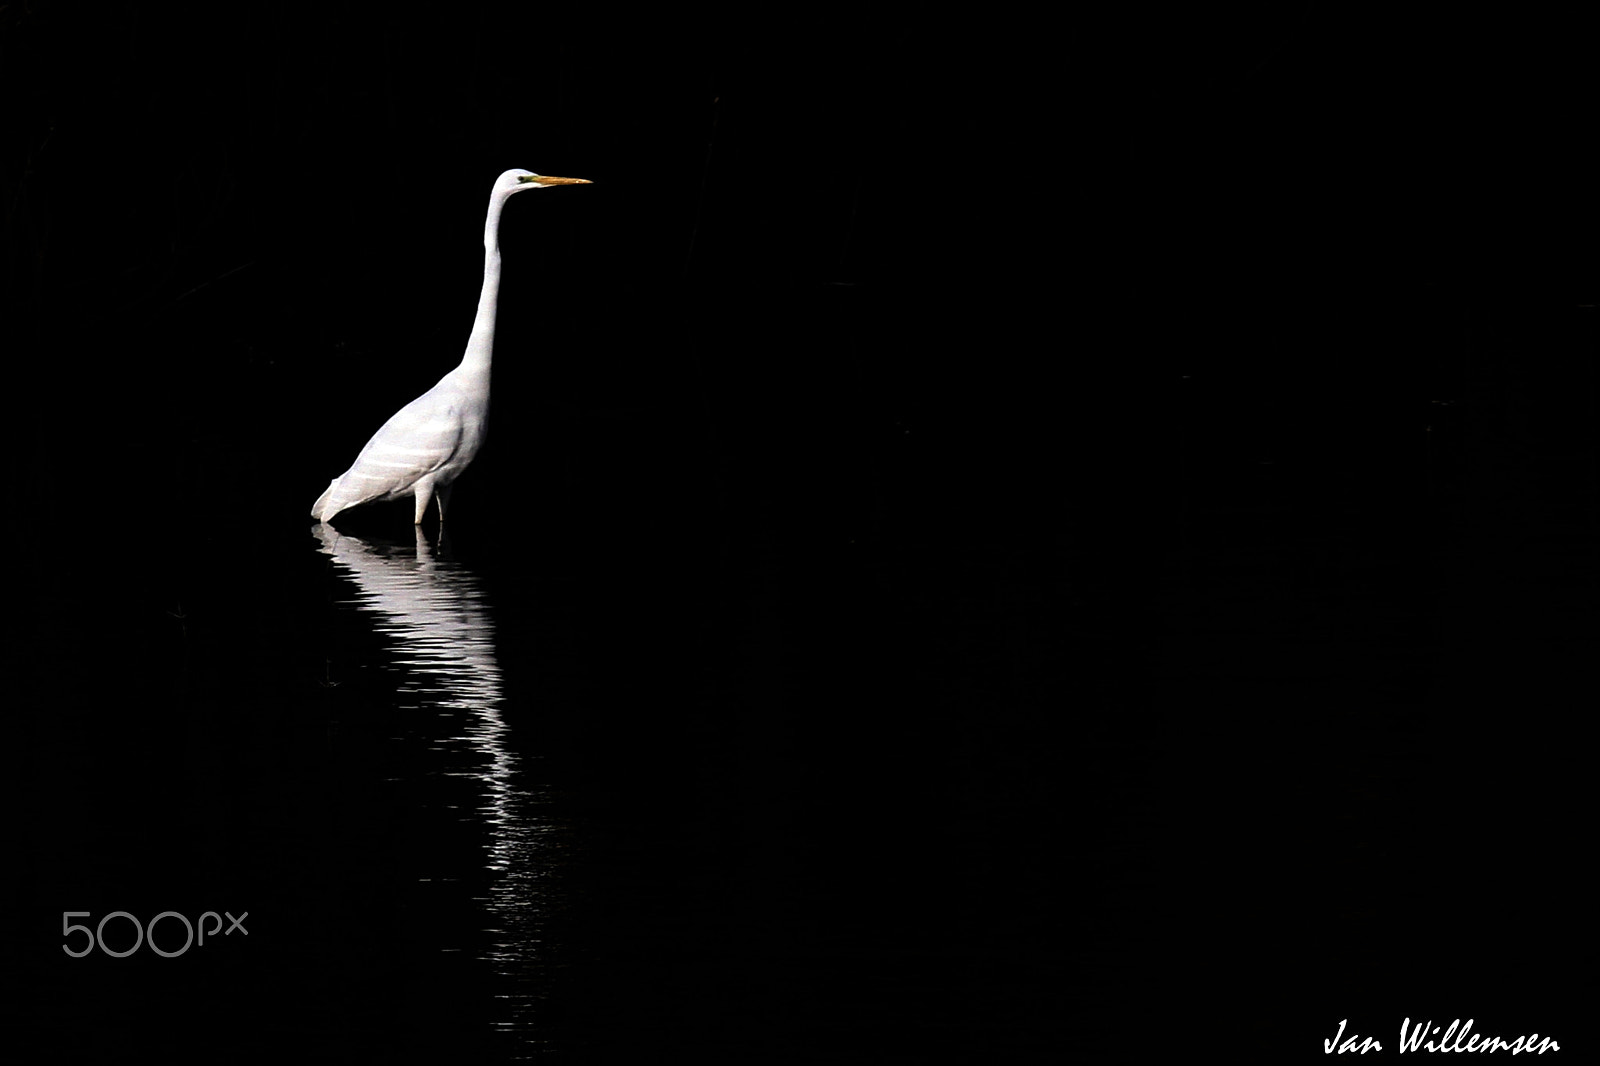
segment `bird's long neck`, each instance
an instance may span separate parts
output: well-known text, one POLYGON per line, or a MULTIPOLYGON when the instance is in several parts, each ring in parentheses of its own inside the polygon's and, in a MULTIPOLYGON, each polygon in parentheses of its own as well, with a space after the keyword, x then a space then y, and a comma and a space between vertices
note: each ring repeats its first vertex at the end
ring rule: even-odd
POLYGON ((487 215, 484 234, 485 260, 484 276, 476 316, 461 365, 463 369, 487 374, 491 366, 501 268, 501 258, 498 243, 499 222, 506 195, 498 190, 491 198, 487 215))

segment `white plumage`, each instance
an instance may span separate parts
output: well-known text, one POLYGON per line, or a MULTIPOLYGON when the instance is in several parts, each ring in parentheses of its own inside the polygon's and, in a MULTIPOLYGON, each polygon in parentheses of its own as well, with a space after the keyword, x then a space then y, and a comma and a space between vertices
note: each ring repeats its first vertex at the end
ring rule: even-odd
POLYGON ((415 496, 415 523, 420 524, 431 501, 437 499, 442 522, 452 484, 478 453, 486 432, 490 393, 491 362, 500 273, 498 226, 504 201, 519 191, 556 185, 589 183, 583 179, 555 178, 512 169, 499 176, 492 191, 485 226, 485 269, 477 316, 461 363, 428 391, 399 410, 367 442, 350 468, 332 481, 313 506, 312 516, 325 523, 342 511, 364 503, 415 496))

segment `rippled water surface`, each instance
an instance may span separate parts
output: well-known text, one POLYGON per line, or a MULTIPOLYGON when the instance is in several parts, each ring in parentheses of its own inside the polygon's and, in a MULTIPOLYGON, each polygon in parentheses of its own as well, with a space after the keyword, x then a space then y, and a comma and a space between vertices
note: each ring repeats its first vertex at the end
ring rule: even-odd
MULTIPOLYGON (((432 876, 418 876, 419 884, 487 887, 484 894, 467 897, 481 908, 483 927, 463 945, 439 945, 440 952, 468 952, 494 976, 494 1028, 534 1049, 543 1046, 549 1023, 538 1016, 537 1006, 548 990, 546 917, 560 905, 564 825, 558 817, 540 809, 537 780, 524 772, 506 723, 507 697, 499 665, 491 611, 478 577, 464 565, 438 558, 419 526, 412 545, 370 543, 321 525, 315 532, 336 573, 354 584, 354 594, 332 600, 334 609, 361 612, 386 642, 378 665, 396 676, 396 719, 411 723, 390 741, 423 749, 429 762, 427 796, 445 822, 453 821, 459 834, 482 842, 483 862, 476 878, 443 862, 432 876)), ((345 669, 369 664, 341 663, 345 669)))
MULTIPOLYGON (((192 1057, 224 1045, 240 1058, 340 1061, 371 1056, 478 1061, 629 1062, 665 1047, 713 1061, 802 1061, 836 1045, 868 1058, 935 1041, 974 1049, 1012 1044, 1042 1056, 1059 1031, 1052 990, 1078 982, 1069 1030, 1088 1028, 1101 991, 1081 979, 1106 967, 1092 938, 1057 955, 1063 925, 1094 925, 1083 910, 1058 909, 1058 883, 1044 874, 1060 792, 1046 751, 1023 751, 1047 711, 1018 706, 1008 675, 974 657, 1041 654, 1005 643, 1032 592, 997 557, 887 556, 847 543, 742 555, 719 568, 688 552, 672 568, 613 553, 615 542, 530 541, 530 547, 389 525, 378 512, 350 533, 315 525, 163 535, 138 567, 98 567, 53 588, 35 635, 55 705, 36 727, 35 903, 44 917, 30 932, 61 988, 35 1018, 69 1052, 92 1060, 128 1043, 192 1057), (58 929, 61 911, 246 915, 244 929, 169 959, 152 954, 62 956, 58 929), (997 736, 962 754, 965 710, 999 693, 997 736), (79 1002, 94 1003, 95 1026, 74 1024, 79 1002), (185 1025, 172 1024, 178 1003, 196 1006, 185 1025)), ((110 950, 127 948, 132 932, 119 917, 104 929, 110 950)), ((1092 850, 1098 830, 1086 825, 1065 847, 1092 850)), ((176 950, 172 918, 151 937, 176 950)))

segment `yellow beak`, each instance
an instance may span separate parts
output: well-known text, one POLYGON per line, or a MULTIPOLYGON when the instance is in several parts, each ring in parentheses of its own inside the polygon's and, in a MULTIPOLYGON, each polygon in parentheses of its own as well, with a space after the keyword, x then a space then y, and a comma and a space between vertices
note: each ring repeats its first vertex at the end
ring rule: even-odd
POLYGON ((541 175, 525 175, 518 178, 521 183, 536 183, 542 185, 588 184, 593 183, 587 179, 556 177, 541 175))

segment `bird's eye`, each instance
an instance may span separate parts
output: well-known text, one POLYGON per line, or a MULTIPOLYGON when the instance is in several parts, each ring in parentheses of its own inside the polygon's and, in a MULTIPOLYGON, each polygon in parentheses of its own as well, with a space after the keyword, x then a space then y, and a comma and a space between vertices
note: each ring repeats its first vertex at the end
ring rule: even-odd
POLYGON ((523 175, 518 177, 519 183, 525 183, 536 182, 538 179, 538 175, 523 175))

